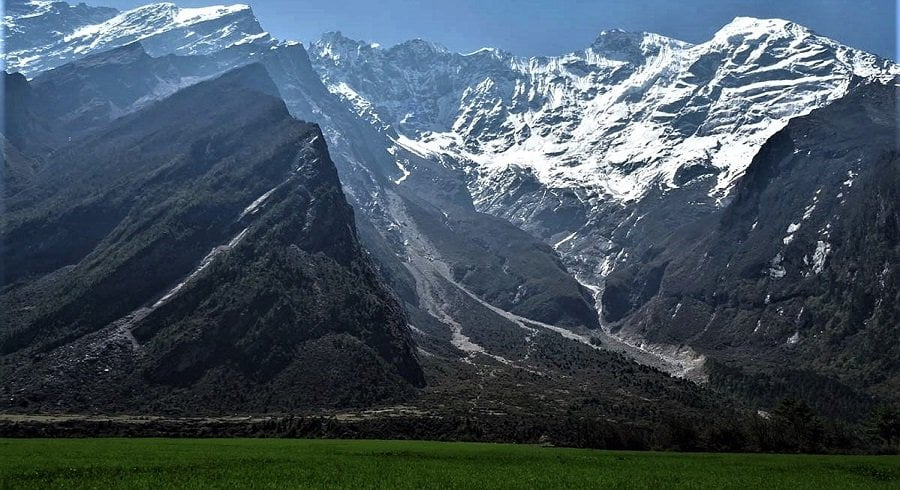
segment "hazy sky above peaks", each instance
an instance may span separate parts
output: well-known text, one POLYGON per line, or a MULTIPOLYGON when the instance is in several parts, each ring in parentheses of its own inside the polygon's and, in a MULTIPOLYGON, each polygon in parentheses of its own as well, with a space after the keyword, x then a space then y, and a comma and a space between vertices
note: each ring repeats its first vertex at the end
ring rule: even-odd
MULTIPOLYGON (((518 55, 555 55, 583 48, 590 44, 600 31, 617 28, 633 31, 648 31, 695 43, 707 40, 722 26, 737 16, 770 17, 789 19, 846 44, 897 60, 897 0, 515 0, 249 0, 172 1, 181 6, 203 6, 224 3, 249 3, 265 29, 278 38, 309 42, 325 32, 339 30, 346 36, 388 46, 416 37, 436 42, 456 52, 470 52, 484 46, 501 48, 518 55)), ((153 2, 137 0, 86 0, 89 4, 110 6, 125 9, 153 2)))

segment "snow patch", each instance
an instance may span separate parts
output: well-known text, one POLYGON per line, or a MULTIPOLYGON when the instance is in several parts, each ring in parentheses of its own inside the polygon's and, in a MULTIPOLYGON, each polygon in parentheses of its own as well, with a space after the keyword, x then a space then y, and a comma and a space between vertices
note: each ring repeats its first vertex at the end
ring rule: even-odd
POLYGON ((831 250, 831 247, 829 243, 821 240, 819 240, 813 255, 813 260, 812 269, 815 274, 819 274, 823 271, 828 256, 831 250))
POLYGON ((553 248, 558 250, 561 246, 567 243, 573 239, 577 236, 577 232, 574 232, 564 238, 553 245, 553 248))
POLYGON ((245 208, 239 217, 239 220, 244 218, 245 216, 255 214, 263 203, 280 187, 280 185, 273 188, 262 195, 245 208))
MULTIPOLYGON (((399 185, 407 179, 412 173, 403 164, 399 159, 395 161, 398 168, 401 170, 402 174, 399 178, 394 181, 395 185, 399 185)), ((407 165, 409 163, 407 159, 406 161, 407 165)))
POLYGON ((249 5, 241 4, 226 6, 221 5, 195 8, 179 8, 173 19, 176 24, 183 25, 189 25, 216 19, 225 16, 250 9, 249 5))
POLYGON ((789 345, 796 345, 800 340, 800 333, 796 331, 793 335, 786 340, 786 344, 789 345))
POLYGON ((769 276, 775 279, 780 279, 786 276, 786 271, 783 265, 783 256, 780 252, 771 260, 771 266, 768 270, 769 276))
POLYGON ((794 239, 794 234, 800 229, 801 225, 800 223, 791 223, 786 231, 787 235, 783 239, 784 245, 789 245, 794 239))
POLYGON ((233 249, 246 235, 249 230, 249 226, 235 236, 226 244, 215 247, 202 259, 200 265, 180 283, 173 288, 152 306, 153 310, 163 305, 176 295, 189 283, 198 276, 214 262, 218 256, 233 249))

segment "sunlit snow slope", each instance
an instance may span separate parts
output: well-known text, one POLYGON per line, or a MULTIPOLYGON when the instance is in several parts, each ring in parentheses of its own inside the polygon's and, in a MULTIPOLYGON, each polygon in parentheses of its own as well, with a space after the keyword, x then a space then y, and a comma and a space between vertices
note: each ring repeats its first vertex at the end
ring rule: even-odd
POLYGON ((171 54, 207 54, 235 44, 255 43, 270 44, 274 41, 260 26, 248 5, 217 6, 198 8, 181 8, 171 3, 152 4, 121 12, 108 8, 99 8, 40 0, 12 0, 8 3, 4 22, 7 51, 5 57, 7 71, 18 71, 29 76, 96 52, 139 41, 151 55, 171 54))
POLYGON ((474 162, 483 179, 494 179, 512 166, 533 170, 542 184, 551 187, 577 187, 622 200, 639 199, 651 186, 678 187, 677 171, 693 163, 708 165, 717 176, 713 190, 720 194, 741 174, 760 145, 792 118, 843 96, 857 78, 873 79, 897 72, 889 62, 844 46, 787 21, 737 18, 704 44, 692 45, 654 34, 604 31, 588 49, 559 57, 523 59, 487 48, 464 56, 424 41, 414 40, 386 49, 331 33, 313 44, 314 62, 333 91, 341 95, 374 121, 389 125, 422 148, 459 155, 474 162))

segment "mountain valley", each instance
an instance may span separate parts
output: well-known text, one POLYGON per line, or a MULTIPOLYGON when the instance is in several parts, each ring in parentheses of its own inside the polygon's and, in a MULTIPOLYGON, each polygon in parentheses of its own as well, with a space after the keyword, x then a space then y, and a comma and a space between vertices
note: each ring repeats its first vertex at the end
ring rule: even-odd
POLYGON ((420 39, 385 48, 331 32, 306 45, 272 38, 244 5, 191 8, 159 3, 127 11, 38 0, 13 0, 7 7, 2 245, 3 279, 0 295, 0 406, 7 410, 197 413, 262 413, 406 406, 432 413, 459 412, 558 417, 578 415, 639 424, 675 413, 702 419, 741 409, 770 411, 782 398, 799 396, 826 415, 855 422, 880 400, 898 401, 900 382, 897 278, 900 249, 895 64, 782 20, 736 18, 707 42, 694 45, 654 34, 606 31, 584 50, 557 57, 522 58, 491 48, 461 55, 420 39))

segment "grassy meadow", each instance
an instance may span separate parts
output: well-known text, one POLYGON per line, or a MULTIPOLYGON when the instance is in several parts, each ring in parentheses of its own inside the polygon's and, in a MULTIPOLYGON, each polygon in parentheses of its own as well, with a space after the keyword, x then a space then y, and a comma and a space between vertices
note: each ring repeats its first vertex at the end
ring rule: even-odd
POLYGON ((279 439, 0 439, 0 488, 357 488, 656 488, 786 488, 795 489, 900 488, 900 456, 822 456, 800 455, 659 453, 618 452, 494 444, 384 441, 289 440, 279 439))

